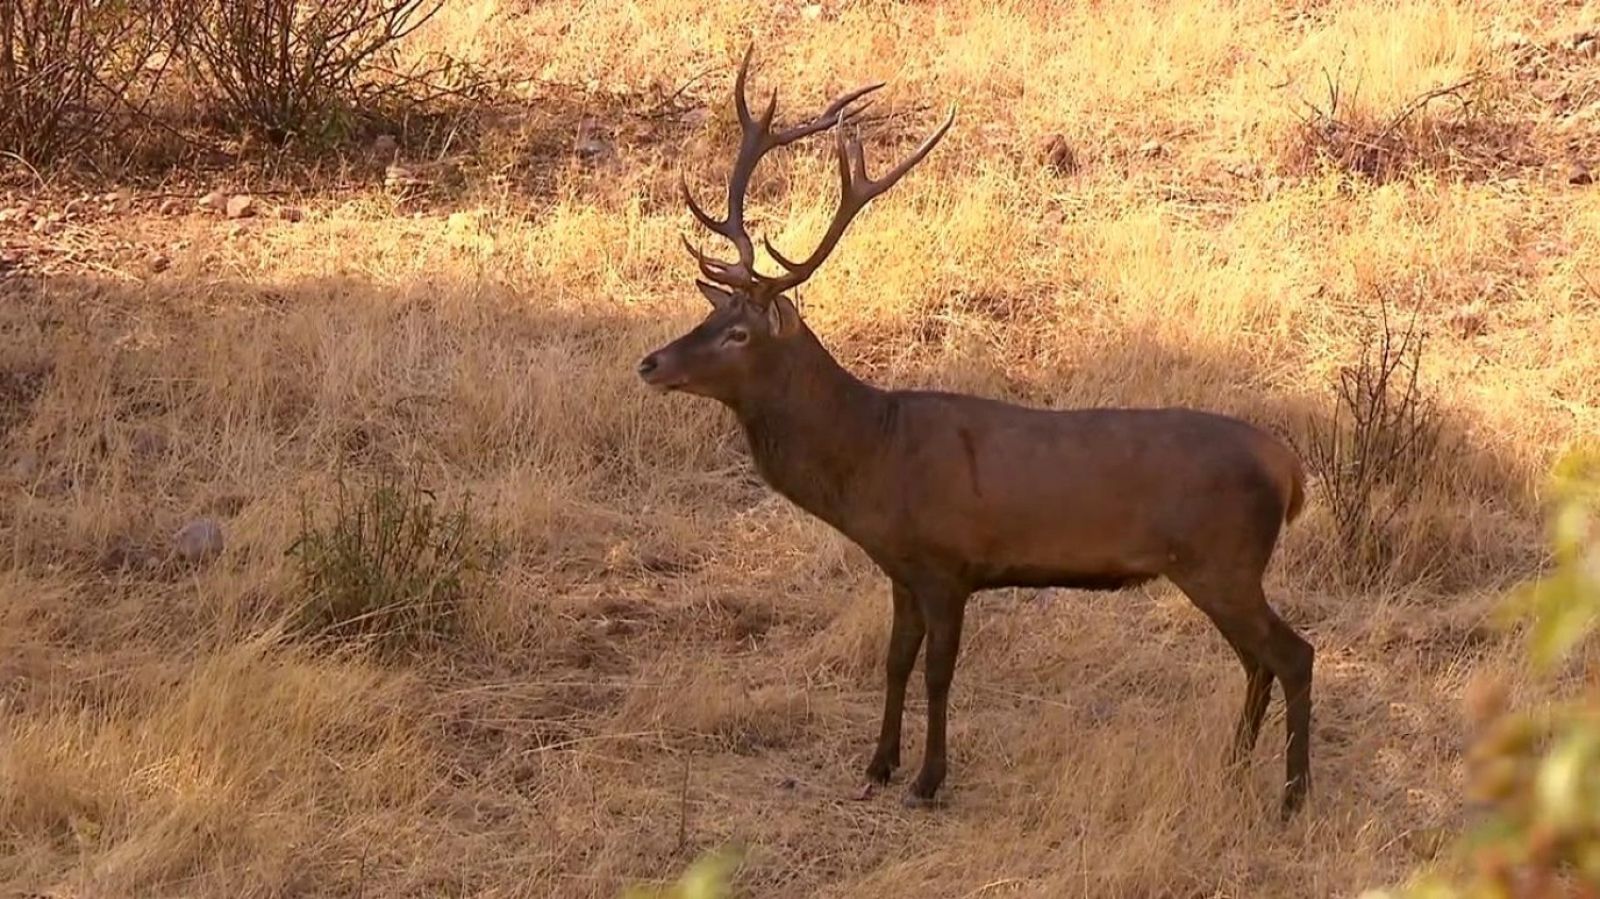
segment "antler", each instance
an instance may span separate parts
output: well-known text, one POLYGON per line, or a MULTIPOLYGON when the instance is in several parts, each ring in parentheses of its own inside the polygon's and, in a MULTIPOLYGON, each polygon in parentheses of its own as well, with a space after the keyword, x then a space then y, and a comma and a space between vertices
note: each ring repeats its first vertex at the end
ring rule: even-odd
POLYGON ((846 139, 842 125, 835 135, 841 185, 841 200, 834 217, 816 249, 801 263, 792 262, 779 252, 772 243, 764 238, 763 242, 769 254, 786 270, 786 274, 776 277, 756 276, 767 295, 774 295, 790 289, 807 280, 832 251, 855 216, 870 200, 885 192, 929 153, 953 124, 955 112, 953 106, 944 123, 930 135, 908 156, 879 180, 873 180, 867 174, 863 148, 858 137, 846 139))
POLYGON ((743 130, 740 149, 729 179, 726 217, 715 220, 696 203, 685 179, 680 178, 683 195, 691 213, 707 228, 732 242, 738 255, 737 262, 726 262, 709 257, 683 238, 684 243, 707 279, 754 296, 770 297, 801 283, 822 263, 849 224, 850 219, 872 198, 885 191, 928 153, 953 123, 954 108, 946 122, 904 161, 878 182, 867 177, 860 140, 845 141, 843 127, 857 120, 868 104, 854 105, 858 99, 885 86, 881 83, 869 85, 842 95, 810 122, 774 133, 772 129, 778 91, 774 90, 759 120, 750 114, 745 88, 753 46, 746 51, 737 74, 734 95, 736 111, 743 130), (744 224, 745 195, 755 167, 766 153, 799 139, 832 128, 836 128, 843 196, 839 210, 820 245, 804 263, 791 263, 767 241, 762 242, 787 273, 773 278, 756 273, 754 246, 744 224))

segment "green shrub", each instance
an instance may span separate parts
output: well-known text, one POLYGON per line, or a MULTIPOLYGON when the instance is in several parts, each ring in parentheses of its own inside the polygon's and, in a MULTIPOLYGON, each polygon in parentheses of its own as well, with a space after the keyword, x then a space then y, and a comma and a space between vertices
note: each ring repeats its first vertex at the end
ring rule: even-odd
POLYGON ((296 558, 305 597, 301 625, 314 635, 370 641, 388 649, 409 648, 436 641, 457 629, 462 600, 473 591, 493 559, 494 543, 476 522, 466 499, 452 510, 440 510, 434 494, 415 480, 387 474, 358 494, 340 477, 330 521, 318 522, 309 505, 303 504, 301 532, 288 551, 296 558))
MULTIPOLYGON (((1474 685, 1468 706, 1482 730, 1469 755, 1469 776, 1474 798, 1486 805, 1486 817, 1466 836, 1443 870, 1429 872, 1402 890, 1369 892, 1364 899, 1540 899, 1561 896, 1600 896, 1600 687, 1589 686, 1587 694, 1530 709, 1507 711, 1504 686, 1486 680, 1474 685)), ((1552 527, 1556 566, 1552 574, 1516 592, 1504 606, 1505 621, 1527 622, 1527 658, 1536 679, 1546 684, 1594 638, 1600 622, 1600 449, 1570 455, 1556 470, 1552 491, 1558 504, 1552 527)))

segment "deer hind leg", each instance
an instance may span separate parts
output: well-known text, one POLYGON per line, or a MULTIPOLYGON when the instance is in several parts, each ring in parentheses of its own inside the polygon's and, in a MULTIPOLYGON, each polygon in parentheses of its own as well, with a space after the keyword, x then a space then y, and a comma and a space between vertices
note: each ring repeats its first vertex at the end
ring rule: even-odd
POLYGON ((1233 739, 1229 746, 1224 765, 1232 771, 1241 771, 1258 740, 1260 730, 1269 704, 1274 676, 1272 669, 1262 662, 1251 652, 1229 639, 1229 643, 1238 657, 1245 674, 1246 680, 1243 704, 1233 739))
POLYGON ((901 729, 905 696, 910 675, 927 632, 922 612, 910 590, 895 582, 892 589, 893 601, 893 621, 886 657, 886 686, 883 716, 875 752, 866 770, 868 780, 881 784, 887 783, 893 770, 900 765, 901 729))
POLYGON ((916 806, 931 802, 943 781, 947 772, 946 741, 949 694, 959 649, 967 594, 963 592, 929 591, 918 593, 917 599, 927 626, 927 648, 924 661, 928 708, 927 732, 922 765, 905 798, 906 805, 916 806))
POLYGON ((1281 811, 1286 819, 1302 805, 1310 787, 1310 733, 1314 648, 1279 617, 1267 603, 1258 577, 1218 579, 1192 575, 1173 577, 1174 581, 1212 620, 1238 654, 1247 674, 1245 705, 1235 736, 1233 751, 1248 750, 1253 743, 1265 711, 1273 677, 1283 685, 1287 712, 1286 778, 1281 811), (1259 667, 1252 669, 1247 656, 1259 667))

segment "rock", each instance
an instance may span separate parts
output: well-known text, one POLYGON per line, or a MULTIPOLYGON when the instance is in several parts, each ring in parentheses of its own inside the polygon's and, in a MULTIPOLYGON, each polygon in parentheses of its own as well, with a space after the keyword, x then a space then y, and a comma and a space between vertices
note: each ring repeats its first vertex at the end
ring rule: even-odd
POLYGON ((164 216, 175 216, 183 213, 183 203, 178 197, 168 197, 162 201, 159 207, 159 213, 164 216))
POLYGON ((594 136, 589 136, 577 142, 575 152, 580 159, 586 162, 600 162, 610 158, 614 154, 611 145, 601 138, 594 136))
POLYGON ((222 211, 227 204, 228 200, 227 196, 222 190, 214 190, 199 198, 196 205, 200 208, 215 211, 222 211))
POLYGON ((1581 162, 1575 162, 1568 168, 1567 180, 1569 184, 1578 186, 1593 184, 1593 175, 1589 168, 1581 162))
POLYGON ((16 457, 11 466, 11 476, 15 481, 25 484, 31 484, 37 480, 42 470, 42 464, 38 452, 31 447, 25 449, 16 457))
POLYGON ((1042 148, 1042 164, 1053 171, 1065 175, 1075 174, 1078 170, 1078 163, 1070 146, 1063 135, 1058 133, 1050 136, 1045 142, 1042 148))
POLYGON ((220 554, 224 548, 224 534, 220 523, 211 518, 200 518, 188 522, 173 535, 174 548, 179 558, 186 562, 195 563, 209 560, 220 554))
POLYGON ((297 207, 286 206, 280 207, 277 211, 277 216, 280 220, 288 222, 300 222, 304 217, 304 211, 297 207))
POLYGON ((384 134, 374 139, 371 149, 373 154, 380 158, 388 158, 392 161, 398 152, 399 148, 398 141, 392 135, 384 134))
POLYGON ((145 567, 151 560, 151 554, 134 539, 126 535, 120 535, 112 539, 101 555, 98 564, 102 571, 114 572, 145 567))
POLYGON ((257 212, 257 204, 253 196, 246 194, 239 194, 228 199, 226 205, 226 216, 231 219, 240 219, 254 216, 257 212))
POLYGON ((139 428, 132 433, 130 440, 130 445, 134 453, 146 459, 162 457, 166 452, 168 444, 165 436, 159 432, 149 428, 139 428))
POLYGON ((385 172, 385 188, 392 191, 404 190, 427 187, 430 183, 421 172, 411 167, 396 162, 387 166, 385 172))

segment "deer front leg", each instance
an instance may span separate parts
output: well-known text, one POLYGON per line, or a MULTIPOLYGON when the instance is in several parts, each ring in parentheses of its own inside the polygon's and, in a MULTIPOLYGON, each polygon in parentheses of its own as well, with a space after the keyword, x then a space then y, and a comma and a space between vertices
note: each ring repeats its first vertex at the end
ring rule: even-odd
POLYGON ((948 700, 959 648, 967 593, 934 593, 918 597, 927 629, 927 651, 925 659, 925 677, 928 700, 928 718, 925 751, 921 770, 912 785, 905 801, 909 805, 922 805, 931 801, 945 778, 947 768, 946 739, 948 700))
POLYGON ((893 605, 892 627, 886 655, 886 691, 882 722, 875 752, 866 770, 868 780, 881 784, 887 783, 893 771, 900 763, 901 729, 905 695, 909 678, 924 639, 926 628, 922 612, 910 590, 896 582, 892 585, 893 605))

